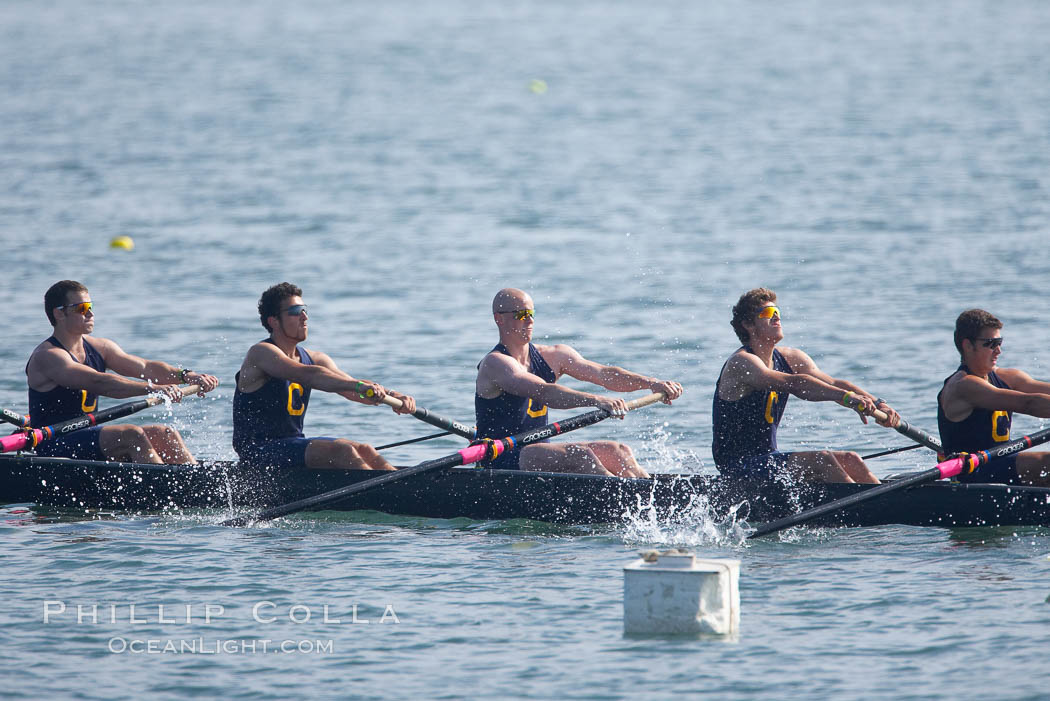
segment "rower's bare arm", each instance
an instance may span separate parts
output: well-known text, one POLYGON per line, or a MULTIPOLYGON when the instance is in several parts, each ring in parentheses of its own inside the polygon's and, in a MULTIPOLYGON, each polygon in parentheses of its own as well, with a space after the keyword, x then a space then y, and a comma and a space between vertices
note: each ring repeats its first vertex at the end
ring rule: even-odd
POLYGON ((322 391, 337 393, 349 392, 354 389, 354 381, 347 375, 338 369, 327 355, 317 352, 310 352, 315 364, 306 365, 290 358, 271 343, 258 343, 250 349, 242 366, 241 391, 253 391, 263 384, 267 376, 294 382, 322 391))
MULTIPOLYGON (((821 386, 811 386, 802 390, 810 392, 811 396, 795 395, 810 401, 835 401, 859 410, 861 420, 867 424, 866 416, 871 415, 876 408, 875 397, 852 382, 833 377, 819 368, 809 355, 800 349, 790 348, 783 351, 787 360, 798 377, 810 377, 820 382, 821 386), (825 390, 829 387, 833 389, 829 396, 825 390)), ((882 411, 887 414, 887 419, 879 422, 884 425, 893 426, 900 420, 895 411, 887 405, 882 404, 882 411)))
POLYGON ((508 356, 498 353, 490 353, 483 360, 479 369, 478 389, 481 396, 486 396, 488 388, 497 390, 494 396, 501 392, 527 397, 555 409, 562 409, 589 406, 606 408, 615 404, 615 400, 610 400, 594 394, 578 391, 552 383, 548 383, 528 372, 517 362, 508 356))
POLYGON ((395 413, 404 414, 413 414, 416 409, 414 399, 410 396, 386 388, 378 383, 368 380, 353 377, 338 367, 334 361, 326 354, 319 352, 313 352, 311 356, 315 364, 324 367, 351 385, 353 389, 336 391, 338 394, 349 400, 368 405, 376 405, 382 403, 383 398, 387 396, 394 397, 402 403, 400 407, 390 407, 395 413))
POLYGON ((1050 382, 1039 381, 1033 378, 1022 370, 1009 368, 1000 368, 996 371, 1007 383, 1011 388, 1021 392, 1044 394, 1050 395, 1050 382))
POLYGON ((736 353, 728 362, 721 381, 726 387, 720 387, 724 399, 738 399, 753 391, 769 391, 786 392, 808 401, 842 401, 845 391, 813 375, 801 371, 803 365, 790 361, 795 373, 785 373, 768 368, 752 353, 736 353))
POLYGON ((118 344, 108 339, 93 339, 96 346, 105 359, 107 367, 122 376, 148 380, 159 385, 176 385, 185 381, 186 384, 197 384, 203 392, 210 392, 218 386, 219 380, 215 376, 190 371, 183 380, 182 368, 160 361, 145 359, 126 352, 118 344))
POLYGON ((577 351, 571 347, 563 344, 559 344, 553 347, 553 354, 561 372, 579 380, 595 384, 615 392, 630 392, 640 390, 646 390, 663 393, 667 404, 682 395, 682 387, 678 382, 664 381, 636 373, 620 367, 600 364, 585 358, 577 351))
POLYGON ((993 411, 999 410, 1019 413, 1044 418, 1050 418, 1050 394, 1038 393, 1029 393, 1016 390, 999 388, 980 378, 972 376, 966 376, 953 383, 946 391, 945 404, 945 411, 950 419, 960 414, 960 406, 968 411, 972 406, 993 411))
POLYGON ((45 391, 59 385, 76 389, 83 389, 90 393, 113 398, 126 398, 145 395, 150 391, 146 383, 130 380, 111 373, 99 372, 83 364, 74 362, 66 352, 58 348, 37 353, 33 358, 29 379, 32 387, 45 391))

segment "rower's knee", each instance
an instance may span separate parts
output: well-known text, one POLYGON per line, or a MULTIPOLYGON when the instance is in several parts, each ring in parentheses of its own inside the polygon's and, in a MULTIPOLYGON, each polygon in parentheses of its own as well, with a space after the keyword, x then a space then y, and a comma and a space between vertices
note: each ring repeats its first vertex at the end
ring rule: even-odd
POLYGON ((115 428, 114 436, 120 444, 131 447, 150 447, 151 445, 147 434, 144 428, 136 425, 123 425, 115 428))
POLYGON ((566 447, 566 454, 580 463, 584 464, 601 465, 601 462, 596 453, 588 444, 571 444, 566 447))

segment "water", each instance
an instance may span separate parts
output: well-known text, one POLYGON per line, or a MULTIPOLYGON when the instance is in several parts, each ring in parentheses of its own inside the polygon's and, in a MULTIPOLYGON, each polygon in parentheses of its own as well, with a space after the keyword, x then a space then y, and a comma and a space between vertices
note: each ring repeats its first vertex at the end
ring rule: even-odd
MULTIPOLYGON (((216 373, 225 383, 212 397, 178 406, 171 417, 198 456, 229 458, 232 378, 248 346, 263 335, 253 308, 262 288, 286 278, 302 286, 312 312, 310 346, 325 350, 348 372, 410 393, 431 410, 469 421, 473 367, 496 338, 486 308, 499 286, 523 286, 537 299, 537 336, 574 345, 589 357, 684 383, 683 400, 584 429, 588 437, 626 439, 653 471, 710 472, 710 400, 719 366, 735 346, 728 309, 743 290, 762 284, 778 290, 789 344, 805 348, 824 369, 886 396, 912 424, 933 428, 935 392, 956 361, 950 329, 962 308, 985 306, 1006 322, 1004 363, 1047 378, 1049 333, 1040 313, 1050 202, 1050 16, 1041 2, 637 4, 607 0, 571 3, 190 3, 156 7, 127 2, 56 2, 0 6, 0 227, 7 271, 0 404, 24 408, 24 359, 49 330, 39 305, 45 288, 61 277, 84 281, 98 306, 97 331, 133 352, 216 373), (135 238, 134 252, 108 249, 116 234, 135 238)), ((1050 542, 1042 529, 808 531, 743 545, 733 529, 698 516, 693 527, 655 523, 577 529, 516 522, 434 521, 369 514, 297 517, 257 529, 222 530, 220 512, 175 516, 77 513, 11 505, 0 514, 5 574, 0 590, 0 667, 9 697, 463 697, 609 698, 717 693, 721 697, 1038 698, 1045 696, 1050 542), (621 568, 640 549, 666 544, 742 560, 742 630, 735 641, 625 638, 621 633, 621 568), (114 640, 307 640, 331 652, 113 653, 114 640), (158 604, 171 610, 191 605, 191 623, 159 623, 158 604), (99 605, 100 623, 75 623, 75 605, 99 605), (67 603, 64 615, 44 624, 48 601, 67 603), (288 620, 297 604, 311 610, 308 623, 288 620), (225 608, 212 624, 202 620, 208 604, 225 608)), ((884 449, 904 440, 833 407, 793 401, 781 433, 785 447, 884 449)), ((316 394, 308 420, 310 432, 387 442, 430 432, 413 420, 316 394)), ((406 465, 452 451, 460 442, 442 439, 398 449, 391 458, 406 465)), ((877 474, 930 465, 930 455, 917 451, 872 462, 877 474)), ((1036 430, 1040 420, 1018 418, 1016 431, 1036 430)))

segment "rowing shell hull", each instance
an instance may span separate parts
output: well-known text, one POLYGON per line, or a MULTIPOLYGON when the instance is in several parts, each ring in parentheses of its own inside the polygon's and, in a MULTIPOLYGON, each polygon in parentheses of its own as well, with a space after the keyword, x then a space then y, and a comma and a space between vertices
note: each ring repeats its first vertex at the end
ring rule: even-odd
MULTIPOLYGON (((771 521, 870 487, 844 484, 810 485, 790 491, 768 483, 729 483, 716 477, 693 475, 657 475, 653 480, 465 468, 457 468, 420 475, 326 505, 326 511, 372 510, 394 514, 436 518, 521 519, 577 524, 618 522, 651 509, 661 519, 698 513, 723 516, 742 503, 738 516, 753 522, 771 521)), ((318 470, 278 471, 240 468, 236 463, 222 462, 192 466, 165 466, 68 460, 17 455, 0 457, 0 504, 32 504, 74 508, 150 512, 205 508, 242 511, 283 504, 374 477, 371 471, 318 470)), ((888 524, 952 527, 1029 525, 1050 527, 1050 489, 937 482, 899 491, 811 523, 824 526, 870 526, 888 524)))

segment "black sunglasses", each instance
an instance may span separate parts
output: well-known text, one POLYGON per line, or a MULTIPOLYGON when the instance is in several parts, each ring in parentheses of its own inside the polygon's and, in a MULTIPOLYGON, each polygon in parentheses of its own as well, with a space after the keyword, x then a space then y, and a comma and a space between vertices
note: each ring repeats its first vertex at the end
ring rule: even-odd
POLYGON ((973 341, 979 341, 984 348, 996 349, 1001 347, 1003 342, 1003 337, 995 337, 993 338, 974 338, 973 341))
POLYGON ((299 305, 293 305, 281 311, 283 313, 285 313, 289 316, 299 316, 307 311, 307 307, 304 303, 299 305))

